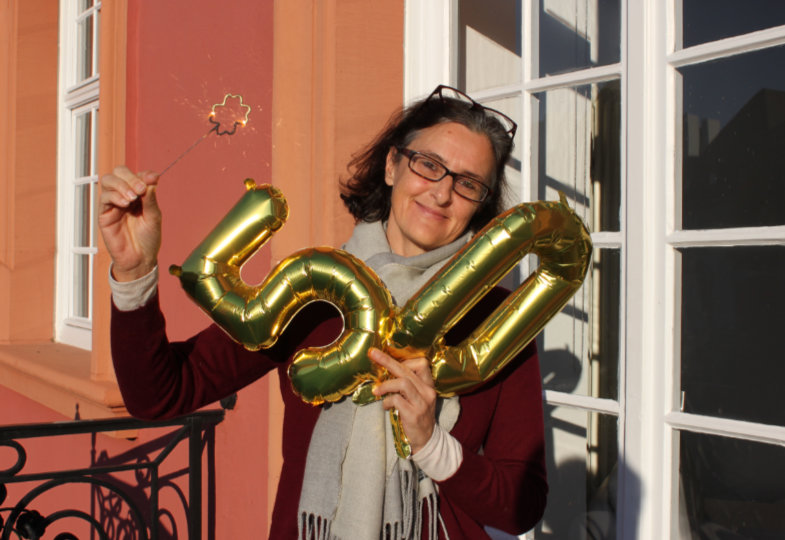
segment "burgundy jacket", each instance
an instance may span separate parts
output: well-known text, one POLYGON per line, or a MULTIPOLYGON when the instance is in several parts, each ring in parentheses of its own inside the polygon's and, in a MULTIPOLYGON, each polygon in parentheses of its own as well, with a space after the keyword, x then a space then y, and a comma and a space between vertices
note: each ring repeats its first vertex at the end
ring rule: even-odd
MULTIPOLYGON (((282 396, 285 405, 283 424, 283 465, 274 508, 270 539, 297 539, 297 511, 309 443, 320 409, 304 402, 293 393, 286 371, 293 355, 299 348, 329 344, 342 330, 342 321, 333 308, 322 302, 313 303, 303 309, 272 348, 251 352, 232 340, 217 326, 212 325, 185 342, 168 342, 164 321, 157 296, 135 311, 122 312, 113 307, 111 328, 112 356, 119 385, 129 413, 142 419, 158 419, 185 414, 230 395, 274 369, 279 369, 282 396)), ((453 476, 437 484, 439 488, 439 511, 451 540, 487 538, 483 524, 518 535, 530 529, 540 520, 545 507, 547 488, 544 455, 544 435, 541 382, 536 349, 533 342, 493 380, 474 392, 460 396, 460 416, 451 433, 463 446, 463 462, 453 476)), ((501 302, 507 292, 495 288, 446 335, 448 343, 458 343, 501 302)))

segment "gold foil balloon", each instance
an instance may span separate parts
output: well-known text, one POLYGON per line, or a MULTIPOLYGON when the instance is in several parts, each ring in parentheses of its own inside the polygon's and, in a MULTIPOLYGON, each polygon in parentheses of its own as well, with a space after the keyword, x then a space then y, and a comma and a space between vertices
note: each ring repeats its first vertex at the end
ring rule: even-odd
MULTIPOLYGON (((524 203, 495 218, 465 246, 401 308, 396 310, 388 291, 370 268, 347 252, 331 248, 312 248, 294 253, 275 267, 260 286, 250 287, 240 277, 240 268, 283 224, 289 211, 281 192, 270 186, 257 186, 247 179, 245 195, 181 266, 170 270, 179 276, 184 289, 231 337, 251 350, 272 346, 299 309, 313 300, 330 301, 343 315, 345 329, 337 341, 327 346, 298 351, 288 372, 294 391, 304 400, 315 405, 354 393, 353 400, 361 405, 377 399, 369 389, 386 374, 366 357, 370 347, 377 347, 400 359, 422 356, 430 359, 437 392, 443 397, 472 390, 493 377, 531 341, 576 292, 586 275, 592 249, 589 233, 562 196, 560 201, 524 203), (446 332, 529 252, 539 256, 539 268, 467 338, 452 348, 443 343, 446 332)), ((391 411, 397 451, 404 458, 410 450, 396 411, 391 411)))
POLYGON ((427 283, 411 298, 395 317, 394 329, 385 344, 389 353, 399 358, 425 356, 430 359, 437 392, 443 397, 470 390, 493 377, 533 339, 553 316, 560 311, 582 284, 588 268, 592 247, 589 233, 583 223, 569 207, 563 196, 559 202, 535 202, 521 204, 496 217, 465 246, 427 283), (539 267, 469 336, 456 346, 448 348, 444 343, 444 335, 488 290, 494 286, 529 252, 539 256, 539 267))
POLYGON ((241 267, 282 225, 288 214, 288 207, 280 191, 269 185, 256 186, 252 180, 246 180, 247 193, 179 268, 175 266, 169 270, 179 277, 183 288, 208 315, 234 339, 251 351, 272 346, 297 312, 314 299, 328 301, 337 307, 343 316, 345 328, 338 340, 326 347, 303 349, 296 354, 289 373, 295 390, 303 400, 316 405, 325 401, 335 401, 354 390, 361 382, 379 377, 379 368, 367 358, 368 349, 381 346, 380 328, 390 316, 392 301, 388 292, 375 274, 360 261, 344 251, 325 248, 306 249, 293 254, 277 265, 258 287, 250 287, 240 277, 241 267))

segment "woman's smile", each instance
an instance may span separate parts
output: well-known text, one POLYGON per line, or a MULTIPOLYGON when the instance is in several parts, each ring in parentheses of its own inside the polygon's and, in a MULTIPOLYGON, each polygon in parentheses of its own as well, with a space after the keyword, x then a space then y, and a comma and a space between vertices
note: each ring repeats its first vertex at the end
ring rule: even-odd
MULTIPOLYGON (((409 159, 393 148, 388 154, 385 181, 392 187, 390 215, 387 226, 387 236, 393 253, 405 256, 414 256, 451 243, 465 232, 471 219, 481 204, 469 200, 453 192, 454 176, 448 175, 438 181, 430 181, 413 172, 409 167, 409 159)), ((426 155, 456 173, 489 182, 495 164, 491 144, 486 135, 475 132, 460 124, 449 122, 423 129, 406 149, 426 155)))

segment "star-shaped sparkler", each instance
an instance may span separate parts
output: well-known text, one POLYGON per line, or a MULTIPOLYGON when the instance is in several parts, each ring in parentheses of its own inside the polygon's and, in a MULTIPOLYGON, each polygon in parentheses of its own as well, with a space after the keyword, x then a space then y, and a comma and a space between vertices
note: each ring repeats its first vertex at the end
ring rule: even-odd
POLYGON ((213 132, 219 135, 233 135, 236 131, 238 126, 243 127, 248 123, 248 118, 251 111, 251 107, 243 103, 243 96, 227 93, 224 97, 222 103, 217 103, 212 106, 208 119, 213 126, 187 149, 176 158, 159 173, 160 177, 213 132))
POLYGON ((234 134, 238 126, 245 126, 248 121, 248 117, 251 111, 251 107, 243 103, 243 99, 241 95, 226 94, 222 103, 213 105, 209 117, 209 121, 215 125, 214 129, 218 135, 230 135, 234 134), (227 129, 220 127, 223 125, 232 125, 231 129, 227 129))

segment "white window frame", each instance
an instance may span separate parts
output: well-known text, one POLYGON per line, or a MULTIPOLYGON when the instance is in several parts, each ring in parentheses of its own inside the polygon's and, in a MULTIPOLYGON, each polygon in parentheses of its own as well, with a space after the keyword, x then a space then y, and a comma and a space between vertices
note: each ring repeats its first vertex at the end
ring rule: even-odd
POLYGON ((98 68, 100 17, 96 16, 92 31, 92 74, 83 81, 76 82, 78 37, 77 22, 100 11, 100 1, 80 16, 76 13, 77 1, 63 0, 60 4, 60 45, 59 68, 57 218, 57 246, 55 292, 55 341, 88 350, 92 348, 93 261, 97 252, 95 222, 94 215, 89 224, 90 245, 86 247, 75 247, 74 187, 79 184, 89 184, 94 212, 96 194, 97 174, 82 178, 75 178, 77 143, 75 132, 77 115, 91 110, 91 172, 96 172, 98 123, 97 118, 100 83, 98 68), (75 255, 86 255, 88 259, 88 291, 78 291, 87 294, 88 312, 87 317, 74 315, 73 299, 75 295, 75 255))
MULTIPOLYGON (((406 101, 427 95, 439 83, 453 83, 456 79, 455 67, 457 62, 454 52, 457 41, 454 31, 457 14, 457 3, 453 1, 422 2, 408 0, 406 4, 404 60, 406 101)), ((537 156, 532 155, 532 131, 525 126, 534 126, 531 94, 557 88, 601 82, 621 78, 626 55, 622 54, 620 63, 531 81, 531 75, 535 70, 530 61, 533 55, 527 49, 529 44, 524 42, 522 52, 522 73, 524 83, 471 94, 476 99, 502 98, 518 94, 522 96, 522 127, 519 131, 523 163, 531 163, 537 156)), ((544 397, 548 404, 611 415, 618 417, 618 448, 620 465, 625 457, 625 349, 620 349, 619 401, 546 390, 544 397)), ((622 209, 621 232, 601 232, 591 234, 594 246, 624 249, 624 210, 622 209)), ((537 197, 537 187, 532 179, 531 167, 523 166, 521 170, 521 192, 530 199, 537 197)), ((522 13, 536 14, 537 3, 532 0, 522 0, 522 13)), ((529 27, 523 29, 524 36, 535 30, 536 16, 523 17, 529 27)), ((619 482, 620 494, 627 479, 624 473, 626 467, 620 466, 619 482)), ((620 333, 623 337, 625 320, 623 301, 620 333)), ((626 280, 622 279, 620 295, 624 299, 626 280)), ((622 171, 625 167, 624 159, 625 149, 622 140, 622 171)), ((622 80, 622 104, 626 99, 623 78, 622 80)), ((622 276, 625 276, 624 261, 627 257, 622 257, 622 276)), ((619 507, 625 504, 621 494, 618 501, 619 507)), ((622 172, 622 191, 625 186, 625 176, 622 172)), ((622 113, 622 134, 624 129, 624 113, 622 113)), ((624 515, 623 509, 618 515, 624 515)))
MULTIPOLYGON (((548 403, 617 415, 619 419, 619 458, 617 537, 649 539, 679 538, 678 446, 680 429, 785 446, 785 428, 684 413, 680 409, 679 353, 680 275, 678 248, 700 245, 785 245, 785 226, 701 231, 680 231, 680 196, 679 185, 681 142, 681 100, 677 91, 680 66, 785 43, 785 26, 774 28, 680 50, 681 0, 621 0, 621 58, 618 64, 532 80, 530 41, 524 40, 522 54, 522 85, 473 94, 476 99, 500 96, 500 91, 525 95, 554 88, 621 78, 622 128, 622 209, 620 233, 604 232, 591 234, 596 247, 621 247, 622 258, 619 401, 545 391, 548 403)), ((458 0, 406 0, 405 35, 405 102, 428 94, 437 84, 455 82, 455 24, 458 0)), ((523 99, 520 146, 524 163, 531 162, 532 132, 525 126, 533 124, 530 99, 523 99)), ((536 32, 538 1, 522 0, 523 36, 536 32)), ((522 168, 522 193, 537 197, 529 166, 522 168)))
POLYGON ((682 134, 680 121, 682 117, 681 78, 678 68, 785 44, 785 25, 681 49, 681 0, 668 2, 667 19, 670 23, 662 35, 667 37, 663 62, 665 106, 665 139, 668 145, 667 177, 663 215, 665 219, 662 242, 664 266, 665 291, 673 291, 665 296, 664 329, 671 328, 670 339, 663 357, 666 362, 663 398, 663 459, 672 473, 663 477, 669 483, 663 487, 660 504, 664 523, 670 523, 670 530, 662 531, 676 538, 679 533, 678 469, 679 435, 681 430, 781 446, 785 445, 785 427, 686 413, 681 410, 679 353, 681 320, 680 287, 681 270, 679 248, 719 246, 728 247, 785 245, 785 226, 753 227, 701 230, 682 230, 681 225, 681 156, 682 134))

